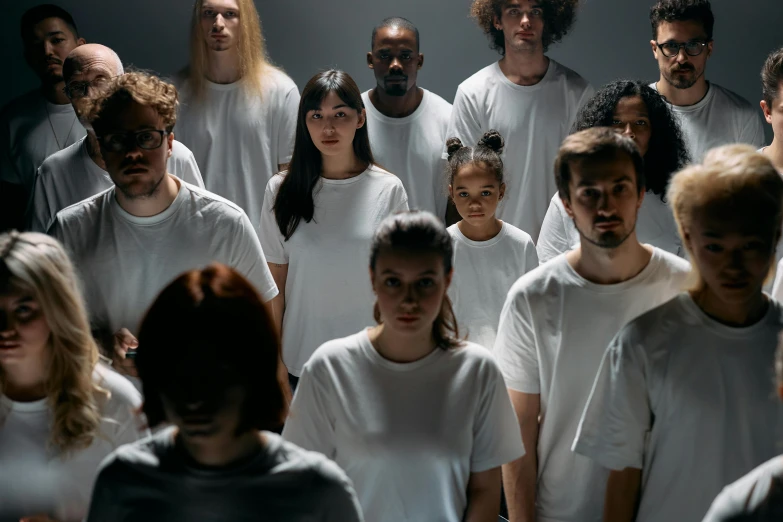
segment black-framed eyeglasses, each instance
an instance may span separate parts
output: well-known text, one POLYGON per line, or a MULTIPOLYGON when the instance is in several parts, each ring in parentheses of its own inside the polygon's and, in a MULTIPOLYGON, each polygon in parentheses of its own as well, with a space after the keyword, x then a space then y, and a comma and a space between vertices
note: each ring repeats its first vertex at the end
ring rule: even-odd
POLYGON ((662 43, 655 42, 657 46, 666 57, 674 57, 679 54, 680 50, 684 48, 687 55, 692 56, 698 56, 702 53, 711 40, 696 40, 683 43, 681 43, 670 41, 662 43))
POLYGON ((145 150, 151 150, 156 149, 162 145, 164 137, 170 132, 164 130, 146 130, 135 132, 110 133, 98 137, 101 146, 108 151, 115 152, 124 152, 136 146, 145 150))
POLYGON ((82 81, 74 81, 67 84, 63 90, 68 98, 72 100, 86 97, 88 94, 91 87, 99 87, 107 84, 112 79, 117 76, 109 78, 101 77, 97 78, 90 82, 82 81))

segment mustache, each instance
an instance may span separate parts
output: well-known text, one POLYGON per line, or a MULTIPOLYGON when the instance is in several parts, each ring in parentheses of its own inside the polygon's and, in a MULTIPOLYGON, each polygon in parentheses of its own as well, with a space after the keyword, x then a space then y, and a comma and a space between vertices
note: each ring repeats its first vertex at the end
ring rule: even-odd
POLYGON ((622 219, 616 216, 608 217, 603 217, 599 216, 594 220, 594 224, 613 223, 623 223, 622 219))
POLYGON ((46 61, 47 64, 53 64, 62 65, 63 63, 59 58, 53 57, 48 57, 46 61))
POLYGON ((695 67, 693 65, 687 64, 683 64, 685 65, 676 65, 673 67, 673 71, 694 71, 695 67))
POLYGON ((406 80, 407 82, 408 76, 406 75, 389 75, 384 78, 385 81, 392 80, 406 80))
POLYGON ((149 166, 146 161, 132 160, 125 160, 120 164, 120 168, 123 169, 131 167, 147 167, 149 166))

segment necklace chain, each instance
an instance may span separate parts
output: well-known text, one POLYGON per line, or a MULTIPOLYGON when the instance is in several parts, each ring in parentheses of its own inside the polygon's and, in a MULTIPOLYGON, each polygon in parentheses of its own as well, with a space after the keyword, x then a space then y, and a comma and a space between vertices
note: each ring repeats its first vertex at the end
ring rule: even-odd
POLYGON ((57 145, 58 146, 58 150, 62 150, 67 143, 71 133, 76 121, 77 117, 75 114, 68 132, 64 140, 63 145, 61 145, 58 139, 48 108, 46 101, 44 101, 44 107, 46 111, 48 121, 57 145))

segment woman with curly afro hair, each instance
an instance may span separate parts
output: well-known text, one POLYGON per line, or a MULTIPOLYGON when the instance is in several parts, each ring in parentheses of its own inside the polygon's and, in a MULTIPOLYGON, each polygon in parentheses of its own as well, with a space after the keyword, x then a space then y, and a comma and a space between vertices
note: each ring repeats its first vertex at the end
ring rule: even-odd
MULTIPOLYGON (((572 132, 600 126, 612 127, 633 139, 643 156, 645 163, 646 196, 639 211, 636 231, 640 241, 679 255, 685 255, 671 211, 666 203, 665 196, 670 177, 689 162, 687 148, 678 122, 664 99, 653 89, 639 81, 631 80, 616 80, 606 85, 593 96, 582 109, 573 127, 572 132)), ((560 194, 556 193, 551 200, 537 244, 538 255, 542 263, 579 245, 581 236, 566 213, 560 194)))

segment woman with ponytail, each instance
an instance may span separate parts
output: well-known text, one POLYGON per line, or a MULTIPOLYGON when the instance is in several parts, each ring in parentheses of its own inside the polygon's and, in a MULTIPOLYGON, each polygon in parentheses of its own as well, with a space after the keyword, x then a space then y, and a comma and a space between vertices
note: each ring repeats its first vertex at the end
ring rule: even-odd
POLYGON ((433 214, 414 210, 387 217, 375 234, 370 252, 369 277, 377 299, 374 310, 378 325, 322 345, 306 364, 282 436, 307 449, 318 451, 337 462, 352 480, 365 515, 376 522, 428 521, 459 522, 497 521, 500 504, 500 466, 524 455, 520 432, 500 370, 489 351, 475 344, 461 340, 447 292, 452 277, 453 249, 451 236, 433 214))
POLYGON ((510 287, 522 275, 538 266, 536 248, 529 234, 497 218, 496 210, 505 193, 504 170, 501 154, 504 144, 502 136, 495 129, 485 133, 475 148, 463 146, 459 138, 451 138, 446 142, 449 161, 449 193, 462 220, 447 229, 454 241, 454 261, 455 275, 449 290, 458 323, 466 328, 469 340, 491 349, 495 341, 501 310, 510 287))

